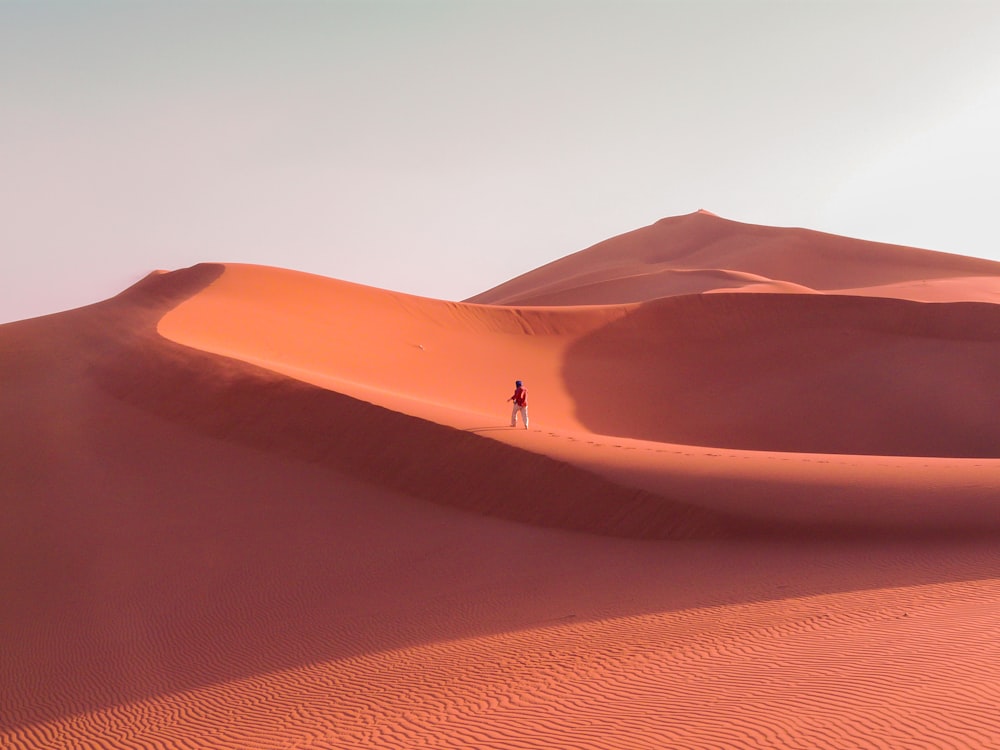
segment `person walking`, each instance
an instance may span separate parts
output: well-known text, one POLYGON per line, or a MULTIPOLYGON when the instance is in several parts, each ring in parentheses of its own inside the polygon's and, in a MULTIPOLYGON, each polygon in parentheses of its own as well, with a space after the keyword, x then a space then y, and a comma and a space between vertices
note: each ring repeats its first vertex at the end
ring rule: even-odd
POLYGON ((520 379, 515 382, 515 390, 512 396, 507 400, 512 402, 511 421, 511 426, 516 427, 518 411, 520 413, 524 427, 527 430, 529 426, 527 403, 527 392, 520 379))

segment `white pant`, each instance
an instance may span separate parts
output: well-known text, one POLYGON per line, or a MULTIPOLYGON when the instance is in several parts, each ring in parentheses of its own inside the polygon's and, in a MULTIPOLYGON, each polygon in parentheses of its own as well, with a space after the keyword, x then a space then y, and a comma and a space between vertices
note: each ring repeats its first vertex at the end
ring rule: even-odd
POLYGON ((525 429, 527 429, 529 424, 527 406, 520 406, 513 402, 511 416, 511 426, 516 426, 518 412, 520 412, 525 429))

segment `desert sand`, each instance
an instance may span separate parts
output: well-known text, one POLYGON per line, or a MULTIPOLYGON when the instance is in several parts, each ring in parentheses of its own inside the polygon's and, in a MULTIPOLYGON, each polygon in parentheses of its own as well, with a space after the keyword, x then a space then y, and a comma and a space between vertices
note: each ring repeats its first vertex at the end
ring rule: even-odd
POLYGON ((113 298, 84 308, 0 326, 0 509, 0 748, 1000 748, 1000 263, 795 229, 743 225, 699 210, 610 239, 460 302, 440 301, 277 268, 216 263, 152 275, 113 298), (529 387, 530 430, 508 427, 514 379, 529 387))

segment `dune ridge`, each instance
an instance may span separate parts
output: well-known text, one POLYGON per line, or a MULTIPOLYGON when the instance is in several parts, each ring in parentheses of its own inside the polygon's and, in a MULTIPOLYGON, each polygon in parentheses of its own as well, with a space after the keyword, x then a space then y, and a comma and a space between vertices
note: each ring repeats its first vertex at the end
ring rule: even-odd
POLYGON ((738 519, 739 533, 789 532, 830 535, 991 533, 1000 527, 995 451, 1000 436, 985 407, 998 399, 991 385, 1000 364, 995 344, 997 308, 983 304, 931 305, 891 299, 789 295, 695 295, 631 305, 517 308, 444 303, 315 278, 284 276, 282 294, 242 296, 241 289, 259 289, 272 269, 230 265, 208 291, 166 314, 157 327, 163 335, 403 413, 468 431, 490 424, 481 406, 508 394, 497 373, 516 360, 544 409, 534 412, 546 427, 525 435, 487 428, 481 434, 583 469, 629 488, 738 519), (281 306, 286 293, 304 307, 296 325, 268 332, 270 321, 288 322, 292 313, 281 306), (218 299, 240 314, 212 317, 218 299), (900 365, 908 369, 906 389, 891 378, 900 365), (368 326, 355 328, 350 311, 363 310, 368 326), (943 457, 971 459, 957 472, 943 457), (883 494, 877 509, 869 507, 873 485, 883 494), (784 501, 806 494, 811 502, 784 501))
POLYGON ((995 305, 974 302, 924 304, 892 298, 758 293, 747 296, 717 293, 663 298, 645 303, 558 307, 501 307, 442 302, 257 267, 229 265, 214 287, 165 316, 157 330, 174 341, 262 366, 320 385, 371 394, 393 408, 407 401, 418 412, 431 403, 485 416, 483 407, 506 394, 505 368, 528 374, 545 407, 545 423, 553 428, 690 445, 792 452, 971 457, 997 457, 1000 428, 988 415, 1000 407, 1000 397, 993 385, 1000 375, 997 347, 1000 313, 995 305), (283 290, 268 295, 245 292, 265 285, 271 274, 282 274, 283 290), (368 327, 354 326, 354 311, 366 316, 368 327), (905 371, 905 383, 893 376, 905 371), (212 314, 221 309, 239 314, 212 314))
POLYGON ((0 529, 1 746, 15 748, 174 748, 509 747, 513 748, 990 747, 1000 732, 1000 590, 1000 460, 993 423, 1000 328, 993 297, 999 264, 799 230, 744 225, 698 211, 602 243, 463 302, 433 300, 275 268, 219 263, 153 274, 109 301, 0 327, 0 486, 4 491, 0 529), (504 401, 516 376, 530 386, 532 429, 509 429, 504 401))
POLYGON ((514 305, 561 304, 577 287, 576 304, 581 304, 584 297, 600 304, 643 301, 673 294, 688 293, 687 278, 678 271, 712 271, 722 276, 744 272, 768 279, 772 285, 789 284, 815 291, 859 291, 880 286, 884 295, 894 285, 911 284, 909 293, 922 300, 941 282, 965 281, 966 290, 951 292, 951 299, 967 299, 964 293, 983 284, 987 296, 995 295, 1000 274, 1000 263, 930 250, 853 239, 806 229, 771 227, 731 221, 702 210, 691 214, 662 219, 655 224, 614 237, 528 272, 466 300, 475 303, 514 305), (660 273, 656 284, 621 282, 644 272, 660 273))

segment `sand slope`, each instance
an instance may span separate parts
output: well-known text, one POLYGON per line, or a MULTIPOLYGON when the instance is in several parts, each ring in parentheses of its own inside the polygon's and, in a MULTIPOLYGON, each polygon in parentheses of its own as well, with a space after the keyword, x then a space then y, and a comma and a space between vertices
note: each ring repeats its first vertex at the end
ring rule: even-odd
POLYGON ((996 263, 806 232, 749 226, 699 212, 610 240, 462 303, 442 302, 272 268, 212 264, 152 276, 115 298, 90 307, 0 327, 3 522, 0 526, 1 747, 329 748, 992 747, 1000 733, 1000 554, 1000 459, 994 388, 1000 366, 996 263), (530 386, 532 430, 508 429, 506 399, 516 376, 530 386))

